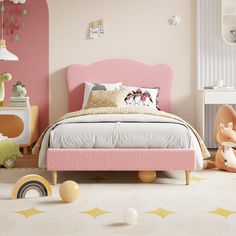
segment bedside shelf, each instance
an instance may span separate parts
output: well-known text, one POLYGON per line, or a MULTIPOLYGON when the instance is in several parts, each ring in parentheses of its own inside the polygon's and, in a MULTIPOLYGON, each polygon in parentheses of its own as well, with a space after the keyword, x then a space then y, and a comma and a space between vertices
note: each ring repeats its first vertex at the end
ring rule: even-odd
POLYGON ((10 141, 14 142, 23 147, 24 153, 25 154, 29 153, 28 152, 28 147, 36 141, 38 137, 38 107, 36 106, 33 106, 29 107, 0 107, 0 131, 3 135, 8 137, 10 141))

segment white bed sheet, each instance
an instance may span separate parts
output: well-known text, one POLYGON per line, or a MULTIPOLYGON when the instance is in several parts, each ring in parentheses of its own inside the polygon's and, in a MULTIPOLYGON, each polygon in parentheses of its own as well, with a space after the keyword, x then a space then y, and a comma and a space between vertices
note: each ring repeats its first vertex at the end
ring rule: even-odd
POLYGON ((127 148, 187 148, 191 147, 191 134, 185 126, 174 123, 143 123, 135 122, 137 123, 124 122, 106 123, 103 122, 99 123, 72 123, 59 125, 51 132, 50 139, 50 147, 55 148, 127 148))

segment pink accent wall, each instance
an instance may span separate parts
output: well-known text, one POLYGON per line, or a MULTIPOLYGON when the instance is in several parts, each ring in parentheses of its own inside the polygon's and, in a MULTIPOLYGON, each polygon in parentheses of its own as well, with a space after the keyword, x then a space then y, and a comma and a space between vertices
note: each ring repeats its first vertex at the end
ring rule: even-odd
MULTIPOLYGON (((9 72, 13 75, 13 79, 9 82, 5 82, 5 105, 8 105, 9 98, 11 95, 11 89, 13 84, 20 80, 26 85, 27 90, 27 94, 30 98, 30 104, 39 106, 39 131, 41 132, 48 124, 49 102, 49 19, 48 8, 46 0, 41 0, 33 1, 29 0, 24 4, 28 11, 28 15, 24 16, 25 22, 25 28, 20 30, 20 34, 21 38, 20 41, 10 41, 8 36, 4 38, 7 40, 7 49, 19 57, 19 62, 12 62, 8 61, 0 62, 0 72, 9 72)), ((4 1, 6 9, 10 3, 9 1, 4 1)))

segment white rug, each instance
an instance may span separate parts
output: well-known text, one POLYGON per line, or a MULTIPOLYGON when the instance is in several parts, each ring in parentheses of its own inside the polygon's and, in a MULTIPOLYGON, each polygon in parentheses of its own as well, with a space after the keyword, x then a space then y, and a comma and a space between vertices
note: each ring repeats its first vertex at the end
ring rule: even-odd
POLYGON ((192 236, 231 236, 236 235, 236 174, 214 170, 192 173, 190 186, 184 185, 184 179, 174 179, 160 178, 156 184, 142 184, 137 181, 135 172, 108 172, 92 172, 88 173, 70 172, 60 174, 59 182, 69 179, 77 181, 80 185, 80 197, 76 202, 69 204, 64 203, 59 199, 58 190, 60 185, 52 186, 54 196, 50 197, 15 200, 11 200, 11 191, 14 184, 20 177, 30 173, 39 174, 50 180, 50 174, 42 170, 34 169, 16 169, 10 170, 0 169, 0 236, 10 236, 59 235, 95 235, 100 236, 113 235, 131 235, 192 236), (131 207, 135 208, 139 215, 137 223, 133 225, 125 224, 122 217, 123 209, 131 207))

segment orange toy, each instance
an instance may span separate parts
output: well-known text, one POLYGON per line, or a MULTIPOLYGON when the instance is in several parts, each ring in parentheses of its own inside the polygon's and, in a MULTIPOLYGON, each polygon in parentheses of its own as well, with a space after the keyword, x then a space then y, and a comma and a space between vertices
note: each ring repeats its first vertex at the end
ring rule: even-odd
POLYGON ((139 171, 138 174, 139 179, 144 183, 151 183, 155 181, 156 179, 156 171, 139 171))
POLYGON ((233 148, 234 147, 236 146, 236 112, 232 106, 228 105, 222 105, 218 110, 216 116, 214 126, 214 135, 215 141, 217 141, 220 145, 215 157, 215 163, 217 168, 219 169, 226 170, 230 172, 236 172, 236 154, 233 148))
POLYGON ((216 166, 218 169, 225 170, 231 172, 236 172, 236 151, 231 147, 236 147, 236 133, 233 129, 233 124, 231 121, 229 124, 228 122, 228 127, 225 127, 222 123, 218 126, 216 138, 220 146, 217 152, 216 151, 215 162, 216 166))

